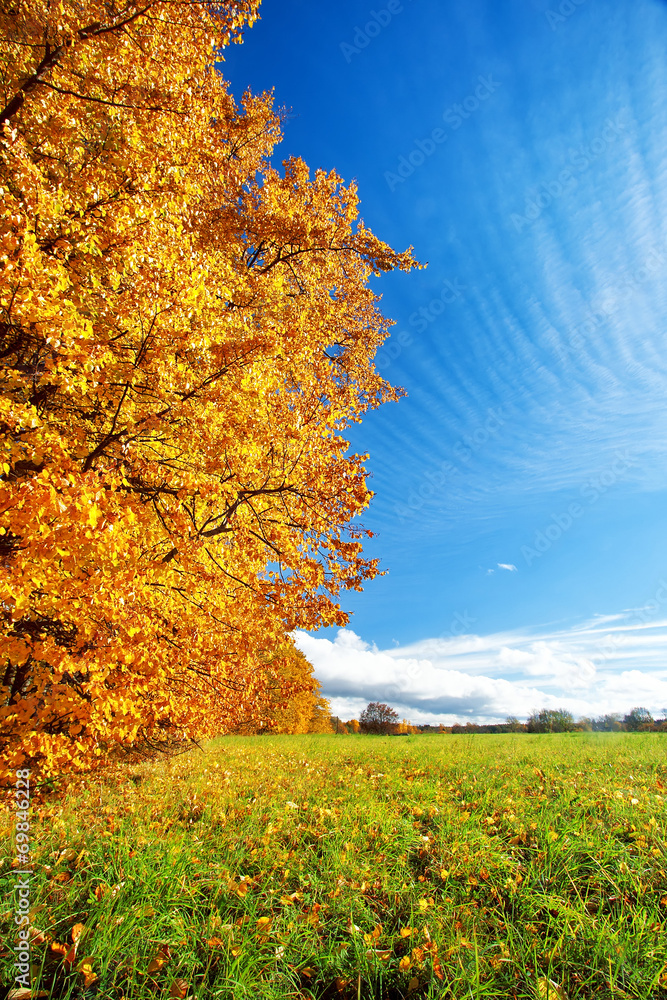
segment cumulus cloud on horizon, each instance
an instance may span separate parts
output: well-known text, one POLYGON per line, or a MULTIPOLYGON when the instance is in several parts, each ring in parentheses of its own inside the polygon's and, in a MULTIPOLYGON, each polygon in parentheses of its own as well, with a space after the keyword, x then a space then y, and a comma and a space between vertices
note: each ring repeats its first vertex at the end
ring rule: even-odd
POLYGON ((369 701, 384 701, 413 722, 452 724, 457 721, 498 722, 513 714, 524 720, 534 709, 564 707, 577 717, 627 711, 640 704, 659 716, 667 704, 667 620, 642 620, 636 611, 599 617, 572 628, 543 628, 526 631, 427 639, 405 646, 382 649, 366 642, 351 629, 340 629, 333 640, 302 632, 293 633, 297 644, 313 665, 334 713, 343 718, 356 717, 369 701))

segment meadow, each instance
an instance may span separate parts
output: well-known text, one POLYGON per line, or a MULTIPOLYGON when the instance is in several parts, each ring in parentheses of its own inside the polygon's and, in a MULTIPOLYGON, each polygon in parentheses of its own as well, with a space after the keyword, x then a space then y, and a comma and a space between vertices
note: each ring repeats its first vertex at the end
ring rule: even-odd
MULTIPOLYGON (((78 778, 34 796, 31 816, 32 876, 31 885, 32 995, 128 1000, 162 997, 249 1000, 389 998, 509 998, 527 1000, 594 998, 667 999, 667 859, 666 854, 667 736, 660 734, 577 734, 558 735, 224 737, 177 758, 122 768, 102 780, 78 778)), ((13 983, 13 816, 2 813, 1 973, 4 984, 13 983)))

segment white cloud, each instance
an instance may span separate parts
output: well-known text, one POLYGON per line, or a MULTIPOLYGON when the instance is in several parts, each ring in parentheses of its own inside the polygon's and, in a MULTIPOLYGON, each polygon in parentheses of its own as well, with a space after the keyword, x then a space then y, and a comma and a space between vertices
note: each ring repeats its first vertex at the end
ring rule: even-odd
POLYGON ((513 572, 517 572, 517 567, 513 564, 504 564, 498 563, 497 566, 501 569, 513 572))
POLYGON ((667 705, 667 620, 640 620, 636 610, 602 616, 568 628, 552 629, 545 627, 531 631, 425 639, 407 646, 381 650, 348 629, 340 629, 333 640, 302 632, 295 633, 296 643, 313 664, 325 696, 330 699, 334 713, 344 718, 356 717, 369 701, 388 701, 403 717, 422 722, 442 722, 449 724, 457 720, 498 721, 511 714, 525 719, 533 709, 563 707, 577 716, 629 711, 634 705, 644 705, 656 715, 667 705))

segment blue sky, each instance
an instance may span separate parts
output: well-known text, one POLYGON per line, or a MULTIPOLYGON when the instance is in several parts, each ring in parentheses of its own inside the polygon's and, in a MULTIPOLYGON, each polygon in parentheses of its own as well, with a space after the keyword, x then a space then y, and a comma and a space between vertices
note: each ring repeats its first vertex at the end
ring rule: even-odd
POLYGON ((400 251, 411 244, 426 270, 378 278, 383 311, 397 322, 377 364, 389 380, 406 388, 409 397, 370 414, 351 436, 353 449, 370 453, 371 488, 377 493, 363 523, 378 534, 366 548, 390 572, 341 602, 352 615, 348 630, 298 636, 338 714, 350 718, 370 700, 387 700, 413 721, 488 720, 559 704, 584 715, 645 705, 656 714, 667 705, 667 386, 667 60, 667 4, 658 0, 440 0, 316 3, 299 0, 263 0, 262 19, 227 56, 223 71, 236 94, 275 88, 276 104, 292 109, 278 158, 294 155, 358 181, 362 216, 376 234, 400 251))

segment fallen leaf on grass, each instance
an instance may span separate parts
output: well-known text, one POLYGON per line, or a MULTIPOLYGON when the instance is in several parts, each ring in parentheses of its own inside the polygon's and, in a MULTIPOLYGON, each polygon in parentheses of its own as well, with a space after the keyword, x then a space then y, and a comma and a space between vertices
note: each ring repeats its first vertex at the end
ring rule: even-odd
POLYGON ((70 948, 63 960, 63 964, 65 968, 70 969, 73 965, 76 959, 77 946, 75 942, 70 948))
POLYGON ((189 987, 187 982, 182 979, 174 979, 170 985, 169 996, 173 1000, 183 1000, 187 995, 189 987))
POLYGON ((77 852, 74 848, 69 848, 61 851, 59 856, 57 859, 57 863, 63 862, 67 863, 77 858, 77 852))
POLYGON ((88 958, 85 958, 81 960, 77 968, 79 972, 84 976, 84 986, 87 987, 97 980, 97 976, 92 969, 92 957, 88 958))
POLYGON ((20 988, 18 989, 10 990, 7 996, 7 1000, 31 1000, 31 998, 44 997, 48 996, 47 991, 39 991, 34 993, 28 988, 20 988))
POLYGON ((83 934, 86 930, 86 926, 82 923, 78 923, 73 926, 71 933, 73 943, 78 945, 79 940, 83 934))
POLYGON ((51 951, 57 954, 61 954, 63 957, 63 963, 68 970, 74 963, 76 956, 77 945, 76 942, 71 945, 63 944, 53 941, 51 944, 51 951))
POLYGON ((82 923, 78 923, 73 926, 71 934, 72 938, 72 945, 62 944, 55 941, 51 943, 51 950, 56 953, 63 955, 63 964, 68 970, 72 967, 76 959, 76 955, 79 941, 86 930, 86 926, 82 923))
POLYGON ((538 993, 541 1000, 568 1000, 567 996, 563 988, 552 980, 545 977, 538 980, 538 993))
POLYGON ((171 958, 171 953, 168 945, 162 945, 155 954, 147 969, 147 974, 152 974, 160 970, 171 958))

